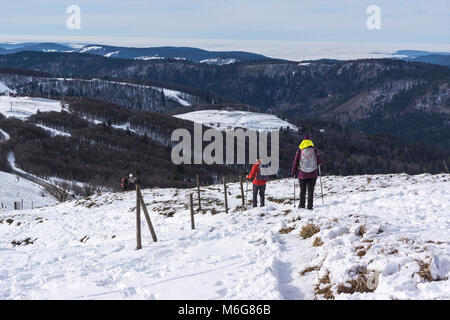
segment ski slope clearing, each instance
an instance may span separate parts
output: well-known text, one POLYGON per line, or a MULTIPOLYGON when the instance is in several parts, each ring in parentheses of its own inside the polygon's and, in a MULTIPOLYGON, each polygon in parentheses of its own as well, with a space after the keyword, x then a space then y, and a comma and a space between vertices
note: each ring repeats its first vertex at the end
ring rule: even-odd
POLYGON ((0 82, 0 93, 6 93, 15 92, 15 91, 8 88, 4 83, 0 82))
POLYGON ((202 211, 195 215, 195 230, 191 230, 187 196, 196 190, 149 189, 142 191, 159 241, 154 244, 142 217, 143 250, 135 250, 135 192, 107 193, 39 209, 0 213, 0 299, 315 299, 450 299, 450 175, 397 175, 354 176, 344 177, 330 176, 323 179, 325 204, 321 204, 319 187, 314 210, 293 209, 292 178, 268 182, 266 208, 241 208, 239 184, 230 184, 228 197, 230 212, 224 213, 222 185, 202 187, 202 211))
POLYGON ((0 138, 0 142, 1 140, 8 141, 10 139, 10 135, 6 132, 4 130, 0 129, 0 134, 1 134, 0 138))
POLYGON ((16 201, 20 202, 23 200, 24 209, 28 209, 46 206, 55 202, 55 199, 46 192, 44 188, 21 177, 15 175, 0 171, 0 208, 1 212, 9 211, 14 209, 14 202, 16 201))
POLYGON ((18 118, 23 120, 38 112, 38 110, 41 112, 48 112, 53 111, 60 112, 62 109, 60 102, 58 101, 40 98, 22 97, 18 97, 0 96, 0 112, 6 117, 13 117, 18 118))
POLYGON ((72 135, 71 134, 66 132, 61 131, 56 129, 45 126, 40 124, 36 124, 36 126, 41 128, 47 131, 52 135, 50 136, 64 136, 68 137, 72 135))
POLYGON ((239 127, 259 131, 267 131, 278 130, 282 128, 288 128, 292 130, 298 130, 298 128, 286 121, 280 119, 274 115, 241 111, 211 110, 201 110, 178 115, 175 116, 175 117, 203 124, 204 125, 222 131, 239 127))

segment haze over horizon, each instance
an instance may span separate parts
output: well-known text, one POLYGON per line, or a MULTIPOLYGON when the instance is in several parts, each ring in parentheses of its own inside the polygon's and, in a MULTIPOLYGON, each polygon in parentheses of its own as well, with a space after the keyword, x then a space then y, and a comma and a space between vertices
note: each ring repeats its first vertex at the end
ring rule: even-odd
POLYGON ((282 0, 278 1, 262 0, 224 0, 208 1, 204 0, 186 1, 177 0, 157 1, 127 0, 109 1, 102 0, 94 1, 82 0, 74 1, 46 0, 35 3, 19 0, 3 3, 0 13, 0 42, 17 41, 83 43, 93 43, 139 47, 160 46, 187 46, 218 51, 249 51, 275 58, 298 60, 325 58, 343 59, 365 57, 384 57, 402 49, 433 51, 450 51, 450 30, 448 26, 450 15, 450 2, 443 0, 432 0, 425 2, 417 0, 401 1, 336 0, 331 3, 324 0, 306 1, 282 0), (78 31, 68 29, 66 23, 69 16, 66 9, 71 5, 77 5, 81 11, 81 27, 78 31), (368 18, 367 7, 377 5, 381 11, 381 29, 369 30, 366 24, 368 18))

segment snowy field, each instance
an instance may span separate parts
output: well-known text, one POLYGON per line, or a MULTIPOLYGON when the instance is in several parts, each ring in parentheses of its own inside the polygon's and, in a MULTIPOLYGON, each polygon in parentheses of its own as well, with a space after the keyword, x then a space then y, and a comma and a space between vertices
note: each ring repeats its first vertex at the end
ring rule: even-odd
POLYGON ((59 101, 40 98, 22 97, 18 97, 0 96, 0 112, 6 117, 15 117, 21 119, 25 119, 32 115, 37 113, 38 110, 42 112, 48 112, 53 111, 60 112, 62 109, 59 101))
POLYGON ((265 130, 269 131, 272 130, 278 130, 281 128, 289 128, 293 130, 298 130, 298 128, 286 121, 280 119, 274 115, 241 111, 211 110, 203 110, 201 111, 196 111, 183 114, 177 115, 175 117, 203 124, 203 125, 220 130, 233 129, 239 127, 258 131, 265 130))
POLYGON ((39 209, 0 213, 0 299, 326 299, 450 299, 450 175, 385 175, 338 177, 323 177, 325 205, 321 202, 317 185, 315 210, 293 209, 292 178, 268 183, 265 209, 240 208, 239 184, 230 184, 228 197, 230 213, 224 214, 222 186, 216 185, 202 188, 202 211, 195 215, 196 230, 190 230, 190 215, 186 205, 188 194, 194 190, 150 189, 142 191, 159 241, 153 243, 142 216, 143 250, 135 250, 135 193, 107 193, 39 209), (316 234, 308 238, 307 230, 316 234), (310 228, 301 230, 310 223, 310 228))
POLYGON ((15 91, 8 88, 4 83, 0 82, 0 93, 4 93, 15 92, 15 91))
POLYGON ((55 202, 55 199, 48 194, 42 187, 18 176, 0 171, 0 212, 3 212, 13 210, 14 206, 14 201, 23 202, 24 209, 28 209, 46 206, 55 202))

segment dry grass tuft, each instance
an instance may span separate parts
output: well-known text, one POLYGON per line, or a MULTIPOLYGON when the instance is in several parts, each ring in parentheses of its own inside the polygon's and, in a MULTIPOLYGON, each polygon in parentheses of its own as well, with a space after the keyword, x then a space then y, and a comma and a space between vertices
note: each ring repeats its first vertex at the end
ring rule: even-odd
POLYGON ((320 228, 316 226, 313 224, 307 224, 307 225, 302 227, 300 234, 300 236, 304 239, 306 239, 311 237, 315 234, 319 232, 320 232, 320 228))
POLYGON ((234 212, 240 212, 247 211, 247 207, 244 205, 239 205, 235 207, 234 212))
POLYGON ((337 289, 337 293, 339 294, 344 293, 348 294, 352 294, 356 292, 363 293, 373 292, 374 290, 369 289, 367 286, 367 280, 364 274, 360 274, 357 278, 358 279, 346 281, 346 284, 340 284, 337 289))
POLYGON ((429 282, 433 281, 434 280, 431 275, 430 266, 430 262, 427 263, 421 260, 417 260, 418 263, 420 268, 418 273, 417 274, 426 281, 429 282))
POLYGON ((34 244, 34 243, 37 239, 37 238, 33 240, 32 241, 30 237, 27 238, 23 240, 15 240, 11 241, 11 244, 15 246, 27 245, 34 244))
POLYGON ((318 247, 323 245, 323 242, 320 237, 316 237, 314 240, 313 245, 313 247, 318 247))
POLYGON ((414 243, 414 240, 412 240, 406 237, 402 237, 401 239, 400 237, 400 241, 406 243, 414 243))
POLYGON ((389 255, 393 255, 398 253, 398 250, 396 249, 392 249, 386 253, 389 255))
POLYGON ((314 271, 316 271, 320 270, 320 266, 310 266, 312 267, 308 267, 301 271, 300 274, 301 275, 303 276, 304 275, 307 273, 314 271))
POLYGON ((364 250, 360 250, 356 252, 357 256, 362 257, 367 253, 366 250, 362 249, 364 250))
POLYGON ((280 199, 269 196, 268 198, 267 196, 267 200, 278 204, 282 204, 287 200, 285 199, 280 199))
POLYGON ((335 299, 335 298, 331 290, 332 286, 330 283, 331 283, 329 276, 329 270, 323 277, 319 279, 319 283, 315 285, 315 295, 323 295, 324 298, 330 300, 335 299), (320 288, 321 283, 322 284, 330 284, 330 285, 320 288))
POLYGON ((292 227, 285 227, 287 228, 283 228, 280 230, 279 231, 280 234, 287 234, 294 230, 296 228, 292 227))
POLYGON ((366 230, 364 226, 362 225, 357 229, 356 234, 357 235, 361 237, 363 237, 366 232, 366 230))

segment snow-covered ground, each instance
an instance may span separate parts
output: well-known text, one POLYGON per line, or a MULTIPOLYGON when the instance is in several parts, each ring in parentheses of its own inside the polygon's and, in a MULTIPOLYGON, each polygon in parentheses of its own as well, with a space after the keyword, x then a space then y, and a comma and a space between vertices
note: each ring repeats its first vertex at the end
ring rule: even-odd
POLYGON ((267 131, 274 130, 278 130, 281 128, 289 128, 293 130, 298 130, 298 128, 291 124, 273 115, 268 114, 240 111, 214 110, 201 110, 178 115, 175 116, 175 117, 203 124, 203 125, 220 130, 234 129, 238 127, 250 129, 258 131, 267 130, 267 131))
POLYGON ((1 212, 9 211, 14 209, 14 201, 23 202, 24 209, 28 209, 46 206, 55 202, 55 199, 48 194, 42 187, 18 176, 0 171, 0 208, 1 212))
POLYGON ((0 133, 2 136, 1 138, 0 136, 0 140, 3 139, 6 141, 8 141, 10 139, 10 135, 6 132, 4 130, 0 129, 0 133))
POLYGON ((450 299, 450 175, 425 175, 417 176, 401 175, 354 176, 344 177, 331 176, 323 178, 325 204, 321 203, 319 184, 316 189, 315 210, 293 209, 293 179, 286 179, 268 182, 266 208, 240 210, 239 184, 230 184, 228 197, 230 212, 224 213, 222 186, 215 185, 202 188, 202 211, 195 215, 196 230, 191 230, 187 196, 196 190, 150 189, 142 191, 159 241, 153 243, 142 216, 143 250, 135 250, 135 193, 107 193, 39 209, 0 213, 0 299, 270 299, 321 299, 333 297, 337 299, 450 299), (300 236, 302 227, 312 223, 321 230, 306 240, 300 236), (343 293, 350 280, 357 291, 368 286, 376 290, 364 293, 343 293), (373 287, 365 282, 365 278, 377 280, 373 287))
POLYGON ((16 91, 12 90, 5 85, 4 83, 0 82, 0 93, 7 93, 14 92, 16 91))
POLYGON ((10 151, 7 156, 7 160, 9 165, 11 169, 23 174, 29 174, 18 167, 16 166, 14 153, 11 151, 10 151))
POLYGON ((38 110, 42 112, 46 112, 55 111, 60 112, 62 109, 60 102, 55 100, 45 99, 41 98, 23 97, 18 97, 0 96, 0 113, 7 117, 15 117, 21 119, 25 119, 32 115, 37 113, 38 110))
POLYGON ((47 131, 53 136, 71 136, 71 134, 66 132, 65 132, 52 128, 39 124, 37 124, 35 125, 47 131))

